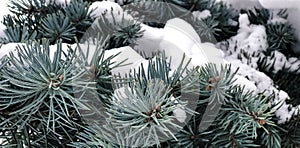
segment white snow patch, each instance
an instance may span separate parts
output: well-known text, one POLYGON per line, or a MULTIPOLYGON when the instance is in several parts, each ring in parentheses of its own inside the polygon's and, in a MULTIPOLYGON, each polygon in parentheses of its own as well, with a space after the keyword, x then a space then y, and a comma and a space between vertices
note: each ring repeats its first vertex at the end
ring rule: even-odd
POLYGON ((6 38, 6 35, 4 31, 7 29, 5 25, 2 23, 0 23, 0 38, 6 38))
POLYGON ((123 20, 121 19, 129 20, 133 20, 133 17, 129 14, 128 13, 123 11, 123 8, 117 3, 109 1, 100 1, 102 2, 97 1, 95 2, 93 2, 89 8, 89 12, 91 12, 92 10, 91 16, 95 18, 100 17, 104 17, 107 19, 112 23, 115 21, 116 22, 120 22, 123 20))
POLYGON ((160 44, 164 36, 164 32, 162 28, 157 28, 151 27, 142 23, 141 24, 141 30, 145 31, 144 32, 142 37, 137 39, 136 44, 133 48, 137 51, 140 52, 142 52, 146 58, 151 57, 152 57, 153 54, 158 52, 160 48, 160 44))
POLYGON ((235 75, 233 79, 235 80, 234 84, 232 85, 240 85, 242 87, 244 86, 245 91, 249 91, 255 93, 256 95, 257 91, 256 93, 257 88, 253 82, 251 81, 250 81, 244 77, 239 75, 235 75))
POLYGON ((267 40, 266 30, 264 26, 262 25, 251 25, 247 15, 245 14, 241 14, 239 18, 239 26, 238 35, 234 36, 228 40, 228 49, 226 49, 226 56, 235 59, 240 59, 242 63, 249 65, 254 68, 257 68, 257 61, 259 58, 263 53, 263 51, 266 51, 268 47, 267 40))
POLYGON ((173 112, 176 118, 179 122, 184 123, 187 117, 186 113, 183 109, 179 108, 176 108, 173 112))
POLYGON ((127 89, 130 90, 129 86, 125 86, 123 87, 119 87, 121 88, 114 89, 114 94, 115 98, 119 98, 117 99, 122 98, 126 98, 125 90, 127 89))
POLYGON ((64 6, 69 5, 71 0, 46 0, 45 3, 47 4, 54 3, 58 5, 64 6))
POLYGON ((0 10, 0 21, 2 24, 3 20, 3 16, 5 15, 12 14, 9 10, 8 4, 10 3, 10 0, 3 0, 1 1, 0 10))
POLYGON ((199 20, 206 19, 206 18, 211 16, 211 12, 208 10, 205 10, 201 11, 194 11, 193 10, 192 15, 199 20))
MULTIPOLYGON (((178 107, 174 110, 173 111, 174 115, 177 120, 181 123, 184 123, 187 118, 187 115, 185 110, 181 107, 178 107)), ((178 103, 178 101, 174 101, 176 99, 172 96, 171 95, 170 99, 176 103, 178 103)))
POLYGON ((291 106, 287 104, 286 104, 285 100, 289 99, 289 97, 287 93, 283 91, 279 91, 278 93, 277 91, 277 100, 274 101, 274 104, 277 103, 279 104, 273 109, 277 109, 275 113, 278 118, 279 116, 279 120, 278 122, 279 124, 284 123, 287 121, 289 121, 292 116, 293 116, 295 112, 296 114, 297 108, 291 106))
POLYGON ((231 8, 237 9, 254 8, 252 7, 260 8, 262 7, 260 3, 259 4, 258 0, 215 0, 218 1, 222 1, 226 3, 227 5, 231 5, 233 7, 231 8))
POLYGON ((300 4, 300 1, 298 0, 283 0, 285 1, 279 0, 258 0, 261 4, 264 7, 270 9, 280 9, 285 8, 283 9, 288 8, 299 8, 300 4))
POLYGON ((9 56, 9 53, 11 53, 15 56, 17 56, 17 47, 19 46, 26 45, 22 43, 10 43, 8 44, 3 44, 0 49, 0 58, 2 58, 6 56, 9 56))
MULTIPOLYGON (((166 57, 172 57, 172 62, 176 68, 177 67, 178 67, 185 53, 186 56, 183 62, 184 65, 187 64, 189 58, 192 58, 192 60, 197 60, 201 59, 201 63, 205 63, 208 61, 206 56, 205 55, 203 50, 200 45, 201 41, 198 35, 194 29, 190 24, 183 20, 178 18, 175 18, 168 21, 167 22, 163 30, 164 34, 163 38, 159 45, 159 50, 163 51, 166 53, 166 57), (194 57, 192 56, 196 56, 196 53, 198 57, 194 57)), ((193 66, 194 65, 190 64, 189 63, 188 68, 192 68, 193 66)))
MULTIPOLYGON (((121 77, 124 77, 131 72, 129 71, 133 69, 131 68, 135 68, 140 65, 139 64, 143 63, 145 64, 145 59, 134 50, 131 47, 127 46, 126 47, 116 48, 110 50, 104 51, 107 52, 111 52, 111 54, 121 53, 111 61, 117 64, 123 61, 125 61, 123 64, 124 66, 117 67, 113 69, 112 70, 112 74, 115 75, 119 75, 119 73, 121 77)), ((109 55, 105 56, 108 57, 109 55)), ((143 65, 145 66, 147 65, 143 65)))

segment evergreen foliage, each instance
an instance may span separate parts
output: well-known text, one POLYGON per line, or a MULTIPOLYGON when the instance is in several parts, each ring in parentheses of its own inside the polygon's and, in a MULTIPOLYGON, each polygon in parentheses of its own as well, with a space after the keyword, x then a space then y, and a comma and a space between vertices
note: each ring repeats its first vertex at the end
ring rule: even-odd
MULTIPOLYGON (((222 2, 217 2, 214 0, 192 0, 188 1, 182 0, 134 0, 124 1, 114 0, 124 6, 126 11, 127 6, 129 10, 138 12, 140 15, 147 14, 146 16, 152 16, 150 18, 159 22, 152 22, 146 21, 149 25, 159 27, 163 27, 166 21, 176 16, 182 18, 186 20, 192 24, 203 23, 209 31, 208 32, 214 36, 218 40, 216 41, 221 41, 227 39, 236 34, 238 28, 238 24, 233 22, 237 22, 238 16, 232 9, 222 2), (211 16, 203 20, 192 19, 187 13, 186 15, 186 10, 190 10, 191 12, 196 11, 201 11, 208 10, 211 12, 211 16), (155 7, 151 7, 151 3, 154 4, 155 7), (167 2, 165 3, 160 3, 158 2, 167 2), (152 2, 150 3, 144 3, 146 2, 152 2), (133 9, 137 7, 139 9, 133 9)), ((203 31, 207 29, 198 30, 199 35, 203 37, 203 31)), ((200 26, 193 26, 197 29, 200 26)), ((213 38, 207 38, 211 40, 213 38)))
POLYGON ((59 5, 52 1, 48 3, 44 0, 39 1, 25 0, 19 0, 15 1, 10 1, 9 5, 10 9, 14 14, 13 16, 8 15, 4 17, 3 24, 7 26, 5 33, 8 37, 8 39, 1 42, 23 42, 29 39, 31 40, 34 39, 49 38, 52 44, 61 39, 65 42, 72 43, 76 42, 74 37, 80 38, 88 27, 89 27, 94 20, 92 18, 90 13, 88 10, 90 3, 79 0, 71 1, 70 5, 64 6, 59 5))
POLYGON ((129 19, 126 19, 123 14, 119 21, 114 16, 112 12, 106 12, 106 13, 102 15, 102 17, 96 19, 93 24, 90 28, 86 30, 85 34, 80 41, 84 42, 86 41, 95 43, 98 39, 99 41, 99 36, 110 36, 110 37, 105 44, 104 48, 107 50, 114 48, 117 48, 130 45, 134 45, 137 39, 143 36, 143 31, 141 28, 140 23, 134 21, 129 19), (111 14, 113 18, 113 19, 112 23, 106 16, 106 14, 110 15, 111 14))
MULTIPOLYGON (((105 57, 105 50, 131 45, 144 34, 139 22, 128 20, 123 17, 117 21, 113 15, 113 22, 108 21, 105 13, 95 21, 89 10, 90 2, 79 0, 73 0, 66 6, 55 4, 52 0, 48 3, 44 0, 11 0, 9 6, 14 15, 5 16, 3 23, 7 28, 5 32, 7 39, 2 39, 2 43, 23 42, 15 48, 17 54, 12 53, 0 59, 0 130, 1 146, 6 147, 261 147, 272 148, 300 146, 300 122, 299 114, 295 114, 290 121, 283 124, 277 124, 277 118, 274 113, 276 105, 272 104, 273 96, 255 95, 251 92, 245 91, 243 86, 234 85, 236 71, 232 72, 230 65, 223 65, 219 69, 213 64, 187 69, 189 62, 183 64, 184 55, 178 67, 171 69, 172 60, 166 58, 165 53, 159 54, 149 62, 147 67, 143 64, 126 77, 114 76, 111 71, 124 63, 114 63, 113 59, 119 54, 105 57), (182 123, 177 119, 175 110, 184 110, 187 114, 187 119, 182 123), (64 47, 65 43, 77 43, 72 46, 64 47), (82 46, 83 42, 89 45, 87 49, 82 46), (86 31, 91 36, 83 36, 86 31), (91 57, 92 48, 96 49, 91 57), (202 119, 207 123, 203 126, 202 119), (119 93, 118 89, 125 89, 119 93), (216 112, 215 116, 212 111, 216 112)), ((158 8, 145 5, 149 9, 139 10, 131 10, 147 14, 153 14, 160 22, 146 22, 153 26, 162 27, 166 20, 178 15, 193 23, 195 28, 201 37, 209 39, 213 36, 219 41, 227 39, 236 34, 237 24, 231 23, 237 20, 237 14, 224 4, 211 0, 170 0, 157 2, 168 2, 172 8, 161 6, 159 12, 165 12, 166 19, 152 11, 158 8), (211 10, 211 16, 203 20, 199 20, 184 13, 184 9, 195 11, 211 10)), ((260 24, 266 25, 270 50, 280 50, 289 55, 291 46, 295 41, 291 24, 267 24, 270 15, 268 10, 253 9, 245 11, 249 16, 251 23, 260 24)), ((283 69, 276 73, 272 73, 272 65, 268 65, 265 59, 259 59, 259 69, 269 75, 279 87, 289 93, 291 97, 288 103, 294 105, 299 105, 299 74, 288 69, 283 69)), ((115 0, 122 5, 134 4, 135 0, 115 0)), ((285 11, 280 11, 279 16, 287 17, 285 11)))
POLYGON ((289 22, 283 23, 279 22, 275 23, 269 23, 269 22, 274 16, 272 15, 276 15, 283 18, 283 19, 287 19, 288 15, 286 10, 284 9, 274 14, 271 13, 270 10, 266 9, 261 9, 255 8, 251 10, 244 10, 240 11, 243 13, 247 13, 251 24, 264 25, 266 28, 267 38, 269 46, 268 49, 268 53, 269 55, 271 51, 277 50, 283 53, 288 56, 295 55, 294 51, 291 49, 293 45, 297 42, 297 40, 294 33, 295 31, 291 24, 287 23, 289 22))

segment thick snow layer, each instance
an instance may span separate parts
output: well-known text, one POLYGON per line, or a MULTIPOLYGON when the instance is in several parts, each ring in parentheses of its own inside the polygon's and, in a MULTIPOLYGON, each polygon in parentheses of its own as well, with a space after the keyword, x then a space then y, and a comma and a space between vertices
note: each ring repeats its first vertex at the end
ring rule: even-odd
POLYGON ((239 27, 238 34, 229 39, 227 43, 228 43, 228 49, 226 46, 226 56, 231 58, 232 59, 240 59, 241 62, 245 64, 249 65, 254 68, 257 68, 257 61, 264 51, 266 51, 268 46, 267 40, 267 36, 265 27, 262 25, 251 25, 247 15, 246 14, 242 14, 239 18, 239 27))
POLYGON ((235 79, 234 85, 237 85, 244 86, 244 90, 247 91, 255 93, 257 93, 257 88, 255 84, 251 81, 250 81, 244 77, 239 75, 235 75, 233 79, 235 79))
POLYGON ((166 49, 171 48, 167 45, 173 44, 183 51, 184 52, 190 55, 191 54, 191 48, 197 43, 201 43, 200 37, 199 37, 197 33, 191 25, 185 21, 181 19, 177 18, 168 20, 164 28, 164 36, 163 41, 160 45, 162 46, 160 48, 166 49))
MULTIPOLYGON (((245 8, 254 8, 252 7, 261 8, 275 9, 281 8, 279 9, 284 9, 288 8, 287 11, 287 12, 289 15, 288 20, 293 26, 296 30, 296 32, 295 33, 299 40, 300 40, 300 19, 298 19, 300 12, 300 1, 298 0, 216 0, 225 2, 229 4, 234 8, 238 9, 245 8)), ((286 21, 286 20, 279 17, 276 17, 270 20, 269 19, 269 23, 275 23, 277 22, 282 23, 286 21)), ((297 52, 300 53, 300 42, 298 42, 292 49, 297 52)))
POLYGON ((272 79, 270 78, 265 74, 256 70, 248 65, 243 63, 239 60, 232 57, 226 57, 226 60, 232 64, 232 67, 234 71, 236 68, 240 68, 237 74, 234 78, 238 79, 237 80, 234 84, 245 86, 245 90, 248 91, 252 91, 255 93, 263 93, 267 96, 274 94, 275 94, 275 99, 273 103, 274 104, 275 104, 279 103, 278 107, 274 109, 276 109, 276 116, 280 118, 279 119, 278 123, 283 123, 289 120, 296 110, 297 108, 295 107, 288 111, 289 105, 285 103, 285 100, 290 98, 286 92, 285 92, 276 88, 272 79))
POLYGON ((160 48, 160 44, 164 36, 164 33, 162 28, 157 28, 151 27, 142 23, 141 24, 141 30, 144 30, 143 35, 142 37, 137 39, 136 44, 133 48, 137 51, 143 53, 145 57, 152 57, 153 53, 157 53, 158 52, 160 48))
POLYGON ((133 48, 139 52, 142 52, 147 58, 153 56, 153 53, 161 52, 165 52, 167 57, 172 57, 172 63, 176 68, 180 63, 182 58, 184 53, 186 57, 184 61, 184 65, 191 57, 191 62, 188 67, 191 68, 194 66, 199 65, 199 66, 209 63, 207 62, 212 62, 219 65, 223 62, 223 57, 224 57, 223 53, 212 44, 206 43, 201 43, 201 40, 198 35, 194 29, 190 24, 179 18, 175 18, 168 21, 163 29, 153 28, 148 26, 144 24, 141 25, 144 32, 144 36, 137 40, 137 45, 133 48))
MULTIPOLYGON (((201 41, 198 35, 194 29, 190 24, 183 20, 178 18, 175 18, 168 21, 163 29, 153 28, 148 26, 144 24, 141 24, 142 28, 144 32, 143 36, 137 40, 136 46, 133 48, 140 53, 143 53, 147 58, 152 57, 154 53, 161 52, 165 52, 168 58, 172 57, 171 61, 174 67, 178 67, 185 53, 186 56, 183 63, 186 64, 191 57, 193 60, 202 59, 201 63, 206 63, 207 59, 201 46, 201 41), (192 57, 197 55, 197 59, 192 57)), ((190 63, 189 68, 194 67, 190 63)), ((195 64, 198 62, 194 63, 195 64)))
MULTIPOLYGON (((165 51, 167 57, 172 57, 172 62, 177 68, 180 63, 184 53, 186 56, 184 63, 185 65, 188 61, 188 58, 193 58, 190 56, 195 56, 197 53, 198 57, 196 58, 202 59, 202 64, 204 60, 204 63, 208 61, 206 56, 205 56, 204 52, 199 45, 201 41, 198 35, 194 29, 190 24, 183 20, 178 18, 175 18, 168 21, 167 22, 163 30, 164 34, 163 38, 159 45, 159 50, 164 51, 165 51)), ((193 67, 193 65, 189 65, 189 69, 193 67)))
POLYGON ((250 25, 250 22, 247 15, 246 14, 242 14, 239 18, 239 27, 238 34, 230 39, 229 42, 229 46, 232 46, 228 49, 232 49, 235 51, 231 51, 238 54, 242 52, 252 55, 252 54, 259 53, 263 51, 266 51, 268 46, 267 41, 267 36, 265 27, 262 25, 250 25))
MULTIPOLYGON (((116 58, 112 60, 112 62, 119 63, 123 61, 126 61, 121 65, 125 65, 126 66, 121 66, 113 69, 112 72, 113 75, 119 75, 122 77, 123 77, 131 72, 130 71, 139 66, 140 66, 141 63, 146 64, 147 62, 143 57, 130 47, 128 46, 125 47, 117 48, 109 50, 106 51, 105 54, 106 57, 119 53, 119 54, 116 58), (106 52, 110 52, 109 54, 106 52)), ((144 65, 142 66, 146 66, 148 65, 144 65)))

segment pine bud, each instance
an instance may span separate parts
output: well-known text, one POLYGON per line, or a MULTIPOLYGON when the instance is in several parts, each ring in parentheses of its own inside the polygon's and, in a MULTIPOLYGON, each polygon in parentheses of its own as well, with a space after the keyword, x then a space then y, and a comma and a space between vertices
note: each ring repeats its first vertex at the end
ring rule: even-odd
POLYGON ((58 81, 62 81, 64 78, 64 74, 60 75, 58 79, 60 80, 58 81))
POLYGON ((266 124, 266 121, 263 119, 259 119, 259 121, 258 121, 260 125, 262 125, 266 124))
POLYGON ((190 140, 195 140, 195 136, 193 135, 191 135, 190 138, 190 140))

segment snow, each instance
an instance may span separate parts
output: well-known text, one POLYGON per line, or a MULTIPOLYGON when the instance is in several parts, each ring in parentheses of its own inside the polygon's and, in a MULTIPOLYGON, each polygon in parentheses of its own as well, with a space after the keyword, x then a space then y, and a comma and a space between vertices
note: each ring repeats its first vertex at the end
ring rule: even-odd
MULTIPOLYGON (((112 24, 115 20, 117 22, 121 22, 123 18, 127 20, 131 20, 133 19, 131 15, 126 12, 124 12, 120 5, 117 3, 109 1, 100 1, 102 2, 97 1, 95 2, 93 2, 89 8, 89 12, 91 12, 92 10, 91 16, 95 17, 93 18, 102 17, 104 14, 105 18, 107 18, 112 24)), ((96 20, 95 22, 97 22, 96 20)))
POLYGON ((6 30, 6 26, 2 23, 0 23, 0 38, 6 38, 6 35, 4 31, 6 30))
POLYGON ((276 109, 275 115, 280 118, 279 119, 278 123, 280 124, 285 123, 285 122, 290 120, 290 119, 298 109, 295 107, 291 107, 290 105, 286 104, 285 100, 290 98, 286 92, 279 90, 281 91, 277 91, 277 100, 274 101, 274 104, 278 103, 278 105, 273 109, 276 109))
MULTIPOLYGON (((130 69, 133 75, 135 70, 137 73, 142 66, 143 66, 145 72, 149 71, 148 70, 149 62, 149 60, 143 59, 139 59, 141 60, 134 62, 136 63, 133 63, 130 69)), ((146 77, 147 79, 147 76, 146 77)))
POLYGON ((105 13, 110 10, 111 10, 115 12, 123 12, 123 9, 116 3, 108 1, 100 1, 102 2, 97 1, 95 2, 93 2, 89 8, 89 12, 90 11, 94 9, 93 13, 92 11, 92 16, 97 17, 103 16, 101 15, 105 13))
MULTIPOLYGON (((49 52, 50 56, 50 59, 52 62, 55 55, 55 52, 56 54, 58 47, 57 49, 57 44, 53 44, 55 45, 50 45, 49 49, 50 47, 50 54, 49 52)), ((68 48, 69 44, 63 43, 62 43, 61 47, 63 52, 67 53, 69 48, 69 46, 68 48)), ((61 59, 64 60, 65 60, 66 57, 62 54, 61 59)))
POLYGON ((201 20, 211 16, 211 14, 209 10, 204 10, 202 11, 194 11, 193 10, 192 15, 199 20, 201 20))
MULTIPOLYGON (((15 57, 18 56, 17 48, 18 46, 23 47, 21 46, 26 46, 26 44, 24 43, 9 43, 7 44, 3 44, 0 48, 0 58, 2 58, 6 56, 10 57, 10 55, 8 54, 12 53, 15 57)), ((54 55, 57 50, 57 45, 51 45, 50 48, 50 60, 53 61, 54 55)), ((68 44, 63 43, 62 46, 63 51, 65 51, 66 52, 68 48, 68 44)), ((66 57, 62 56, 62 60, 63 59, 66 57)))
POLYGON ((229 5, 231 5, 231 7, 236 9, 247 8, 254 8, 252 7, 260 8, 262 7, 260 3, 259 4, 258 0, 216 0, 218 1, 222 1, 228 4, 229 5))
POLYGON ((275 73, 284 68, 290 68, 290 71, 295 71, 300 73, 300 59, 294 57, 288 58, 285 55, 278 51, 273 51, 271 56, 267 56, 267 63, 272 65, 275 60, 274 67, 274 68, 273 72, 275 73))
MULTIPOLYGON (((238 34, 228 40, 228 50, 223 52, 214 45, 209 43, 203 43, 194 29, 190 24, 181 19, 177 18, 172 19, 167 22, 164 28, 153 28, 142 23, 141 26, 144 31, 143 37, 139 38, 136 45, 133 48, 128 46, 105 51, 105 59, 112 55, 121 53, 111 61, 116 64, 125 60, 126 66, 119 67, 112 69, 112 74, 116 75, 120 74, 122 77, 139 68, 142 63, 147 71, 148 60, 144 58, 151 58, 153 53, 165 51, 168 58, 172 58, 172 67, 177 67, 181 61, 183 54, 187 55, 183 62, 186 63, 191 57, 191 63, 188 68, 198 65, 202 66, 208 62, 212 62, 218 64, 231 63, 233 72, 238 66, 240 70, 234 78, 237 81, 233 84, 245 86, 245 91, 251 91, 256 94, 263 93, 268 96, 275 93, 275 98, 273 104, 278 104, 277 108, 274 108, 276 115, 280 119, 277 123, 283 123, 289 120, 294 113, 299 110, 300 106, 296 107, 292 107, 284 101, 290 99, 287 93, 276 88, 272 79, 265 74, 257 70, 257 61, 259 57, 265 57, 263 53, 268 47, 266 30, 264 26, 250 24, 247 14, 241 14, 239 18, 239 27, 238 34), (146 57, 140 56, 140 52, 144 53, 146 57)), ((96 10, 91 14, 95 17, 102 17, 102 14, 111 21, 113 21, 113 15, 118 23, 121 19, 124 13, 126 19, 132 19, 132 16, 128 15, 117 3, 111 1, 93 2, 89 10, 96 10)), ((300 60, 296 58, 286 58, 281 52, 275 51, 273 53, 276 58, 274 72, 276 72, 284 67, 291 67, 292 70, 299 70, 300 60)), ((291 3, 300 3, 300 1, 294 0, 286 0, 284 5, 277 5, 278 0, 259 0, 264 7, 281 7, 285 8, 290 7, 291 3)), ((15 49, 17 45, 25 45, 21 43, 11 43, 3 45, 0 49, 0 59, 12 51, 15 56, 17 54, 15 49)), ((176 118, 179 122, 184 122, 186 118, 186 112, 180 107, 173 111, 176 118)), ((208 10, 201 11, 193 11, 194 18, 203 19, 211 15, 208 10)), ((286 20, 274 14, 267 23, 284 23, 288 20, 286 20)), ((233 0, 223 0, 239 7, 248 7, 244 1, 238 1, 234 4, 233 0)), ((6 6, 2 5, 0 13, 2 15, 10 13, 6 6)), ((0 23, 0 37, 5 37, 4 30, 5 26, 0 23)), ((50 55, 52 60, 56 49, 56 45, 52 45, 50 55)), ((115 90, 115 93, 124 94, 124 87, 115 90)), ((57 0, 56 2, 63 5, 67 4, 71 1, 57 0)), ((273 62, 274 58, 270 56, 267 58, 269 63, 273 62)), ((81 44, 82 49, 87 48, 87 45, 81 44)), ((92 58, 93 52, 90 52, 88 58, 92 58)), ((63 49, 67 49, 67 44, 63 44, 63 49)), ((255 0, 251 0, 251 3, 255 4, 255 0)), ((96 47, 91 45, 92 51, 96 47)), ((298 19, 296 23, 300 24, 298 19)), ((74 43, 73 48, 77 46, 74 43)), ((4 4, 9 0, 5 0, 4 4)))
POLYGON ((58 5, 65 6, 71 3, 69 2, 72 0, 46 0, 45 3, 48 4, 51 2, 53 2, 58 5))
MULTIPOLYGON (((173 111, 174 115, 177 120, 181 123, 184 123, 187 118, 187 115, 183 107, 178 107, 174 110, 173 111)), ((170 100, 172 100, 173 101, 176 103, 178 103, 178 101, 175 101, 174 100, 176 99, 172 96, 171 95, 170 100)))
MULTIPOLYGON (((191 61, 193 65, 203 66, 203 65, 208 63, 212 63, 216 64, 218 70, 220 70, 222 64, 223 66, 224 62, 224 58, 225 54, 213 44, 211 43, 203 43, 199 44, 195 44, 198 45, 196 49, 199 52, 192 52, 191 59, 192 57, 192 61, 191 61)), ((193 51, 195 50, 191 50, 193 51)))
POLYGON ((239 24, 238 35, 234 36, 227 41, 228 43, 228 50, 227 47, 225 53, 227 60, 234 59, 240 59, 241 63, 239 64, 246 64, 251 66, 249 67, 257 68, 257 62, 260 56, 262 56, 264 51, 266 51, 268 47, 266 30, 264 26, 262 25, 251 25, 247 15, 245 14, 241 14, 239 18, 239 24))
POLYGON ((244 88, 245 92, 249 91, 254 93, 258 93, 256 92, 257 88, 256 85, 251 81, 250 81, 244 77, 239 75, 235 75, 233 79, 236 81, 232 84, 235 85, 239 85, 243 87, 244 85, 244 88))
POLYGON ((10 43, 8 44, 3 44, 0 48, 0 58, 2 58, 6 56, 10 56, 9 55, 10 52, 14 54, 13 55, 17 56, 17 52, 16 48, 19 46, 26 45, 22 43, 10 43))
MULTIPOLYGON (((190 24, 183 20, 178 18, 175 18, 168 21, 167 22, 163 30, 164 34, 163 38, 159 45, 159 49, 162 51, 165 51, 167 57, 172 57, 172 62, 176 68, 177 67, 178 67, 184 54, 187 56, 183 62, 184 65, 187 64, 189 58, 192 58, 192 56, 196 56, 195 50, 198 50, 199 53, 197 54, 199 59, 203 59, 202 60, 207 62, 207 59, 205 55, 199 45, 201 41, 198 35, 194 29, 190 24), (191 53, 194 52, 194 54, 191 53)), ((189 69, 190 68, 194 67, 191 65, 189 65, 189 69)))
POLYGON ((289 66, 291 71, 298 71, 299 74, 300 72, 300 59, 292 57, 293 58, 289 58, 287 63, 288 63, 289 66))
POLYGON ((133 48, 137 51, 139 52, 143 52, 145 58, 152 57, 153 53, 157 53, 158 52, 160 48, 160 44, 164 36, 163 28, 157 28, 151 27, 142 23, 141 24, 141 30, 144 30, 143 35, 142 37, 137 39, 136 44, 133 48))
MULTIPOLYGON (((124 66, 117 67, 113 69, 111 71, 113 75, 120 75, 121 77, 125 77, 128 73, 129 75, 130 70, 134 70, 131 68, 135 68, 140 65, 138 64, 145 63, 146 62, 144 58, 134 50, 131 47, 127 46, 125 47, 117 48, 105 51, 107 52, 111 52, 110 55, 118 53, 120 53, 117 57, 112 60, 112 62, 119 63, 125 60, 127 60, 121 65, 126 65, 124 66)), ((108 53, 104 53, 108 56, 105 57, 110 56, 106 54, 108 53)), ((145 64, 144 66, 146 66, 145 64)))
POLYGON ((190 24, 183 20, 178 18, 173 18, 175 19, 170 19, 166 24, 163 31, 164 31, 164 36, 163 41, 160 45, 160 48, 163 49, 170 49, 170 47, 168 45, 172 44, 180 49, 184 52, 189 54, 190 56, 191 52, 192 51, 190 51, 194 44, 198 43, 202 43, 201 42, 200 38, 197 33, 194 29, 190 24))
POLYGON ((187 117, 186 113, 183 109, 179 108, 176 108, 173 112, 175 116, 175 117, 180 123, 184 123, 187 117))
POLYGON ((1 0, 0 11, 0 21, 2 24, 3 20, 3 16, 9 14, 13 14, 8 10, 10 9, 6 6, 8 5, 10 0, 1 0))
POLYGON ((269 19, 267 23, 270 24, 283 24, 289 22, 285 19, 280 17, 275 17, 277 18, 274 18, 270 20, 269 19))
MULTIPOLYGON (((124 46, 126 47, 114 48, 109 50, 105 50, 103 59, 105 60, 106 59, 112 56, 116 56, 113 58, 112 58, 110 62, 113 63, 109 66, 114 69, 112 69, 112 75, 119 75, 122 77, 124 77, 130 73, 130 70, 133 70, 133 68, 140 64, 141 64, 141 62, 145 60, 143 57, 130 47, 128 46, 124 46), (119 67, 114 67, 118 64, 119 64, 122 63, 119 67)), ((74 49, 78 46, 80 47, 84 54, 87 58, 87 62, 89 63, 91 62, 96 50, 96 45, 82 44, 76 45, 78 44, 75 44, 71 45, 71 48, 74 49), (89 48, 89 53, 87 53, 87 52, 89 48)), ((54 53, 50 53, 53 54, 54 56, 54 53)))
POLYGON ((279 0, 258 0, 263 7, 270 9, 275 9, 290 8, 300 8, 300 1, 298 0, 283 0, 285 1, 279 0))
MULTIPOLYGON (((300 8, 296 8, 298 9, 288 9, 287 12, 289 14, 288 18, 289 24, 290 22, 293 26, 294 29, 295 27, 295 34, 298 40, 300 41, 300 21, 299 16, 300 12, 300 8)), ((300 53, 300 42, 297 42, 295 46, 292 48, 295 52, 300 53)))
POLYGON ((231 52, 237 54, 233 56, 237 56, 240 53, 245 53, 251 56, 251 55, 260 53, 267 50, 268 45, 267 42, 267 36, 265 27, 262 25, 250 25, 250 22, 247 15, 245 14, 241 14, 239 18, 239 27, 238 34, 230 39, 229 42, 229 49, 231 49, 231 52))
POLYGON ((249 65, 242 63, 242 61, 235 59, 231 57, 226 57, 226 60, 230 63, 232 64, 232 71, 235 71, 238 67, 239 69, 236 76, 234 77, 239 79, 235 82, 235 84, 240 85, 245 85, 245 89, 249 91, 252 91, 257 94, 258 93, 264 92, 266 90, 265 94, 268 95, 270 95, 275 88, 273 85, 273 80, 263 73, 256 70, 249 65))
POLYGON ((257 94, 262 93, 267 96, 275 94, 275 98, 272 103, 274 105, 278 103, 277 107, 273 108, 276 115, 279 119, 278 123, 283 123, 289 120, 296 110, 299 110, 300 106, 296 107, 293 107, 288 104, 286 104, 285 100, 290 98, 286 92, 285 92, 276 88, 272 79, 265 74, 257 70, 257 61, 259 57, 267 57, 268 63, 270 64, 275 60, 274 72, 276 72, 284 67, 292 67, 293 70, 298 70, 300 63, 299 59, 293 58, 287 59, 283 54, 278 51, 273 51, 274 56, 266 56, 262 53, 268 48, 267 40, 267 36, 265 31, 265 27, 261 25, 251 25, 248 19, 248 16, 244 15, 240 15, 239 20, 240 27, 237 35, 228 40, 228 50, 224 50, 225 54, 225 60, 232 64, 232 69, 240 68, 236 76, 237 80, 235 84, 241 85, 245 85, 245 90, 252 91, 257 94))
MULTIPOLYGON (((174 67, 178 67, 185 53, 186 56, 183 63, 186 64, 191 56, 199 56, 193 60, 202 59, 202 61, 207 61, 205 56, 201 48, 201 41, 198 35, 194 29, 190 24, 183 20, 178 18, 175 18, 168 21, 163 29, 153 28, 148 26, 144 24, 141 24, 142 30, 144 30, 143 36, 137 40, 137 45, 133 47, 138 53, 143 53, 146 58, 152 57, 154 53, 161 52, 165 52, 168 58, 172 57, 172 63, 174 67)), ((193 67, 192 65, 189 65, 189 69, 193 67)))
POLYGON ((117 96, 114 98, 125 98, 126 96, 125 91, 126 89, 130 90, 131 89, 127 86, 122 86, 124 87, 119 87, 121 88, 114 89, 114 96, 117 96))

